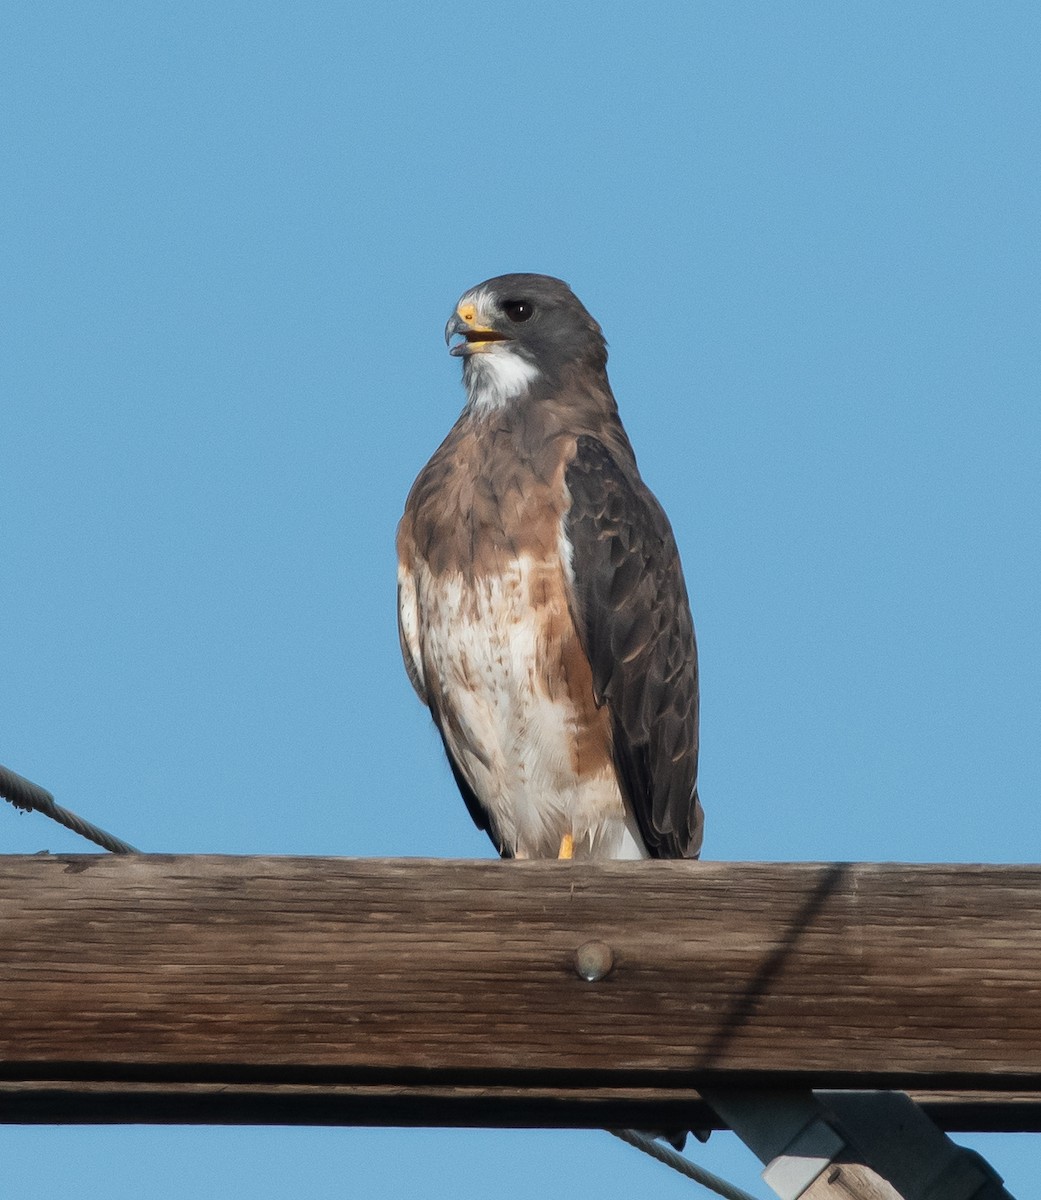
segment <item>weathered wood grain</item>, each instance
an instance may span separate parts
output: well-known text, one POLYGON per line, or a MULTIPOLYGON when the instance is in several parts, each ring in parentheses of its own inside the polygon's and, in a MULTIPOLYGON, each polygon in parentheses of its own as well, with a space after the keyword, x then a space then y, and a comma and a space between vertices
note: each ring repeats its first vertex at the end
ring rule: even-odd
POLYGON ((191 1086, 218 1120, 221 1094, 254 1112, 296 1099, 333 1119, 362 1120, 366 1099, 378 1124, 402 1115, 413 1121, 438 1104, 467 1124, 648 1124, 648 1114, 698 1111, 698 1082, 799 1083, 819 1087, 890 1087, 947 1092, 946 1111, 974 1111, 959 1099, 976 1092, 977 1113, 1005 1093, 1023 1120, 1041 1091, 1041 868, 969 865, 493 862, 142 856, 0 857, 0 1117, 32 1120, 27 1104, 82 1103, 92 1087, 98 1106, 132 1106, 132 1085, 183 1114, 191 1086), (592 938, 611 947, 615 964, 606 978, 590 984, 574 972, 574 951, 592 938))

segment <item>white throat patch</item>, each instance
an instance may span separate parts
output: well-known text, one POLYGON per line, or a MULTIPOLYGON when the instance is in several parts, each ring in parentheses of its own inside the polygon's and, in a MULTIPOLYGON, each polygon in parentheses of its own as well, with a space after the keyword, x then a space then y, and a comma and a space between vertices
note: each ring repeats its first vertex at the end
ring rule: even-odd
POLYGON ((470 407, 477 411, 489 411, 503 407, 509 400, 520 394, 541 375, 538 368, 512 349, 508 343, 498 343, 481 352, 470 355, 466 361, 465 379, 470 407))

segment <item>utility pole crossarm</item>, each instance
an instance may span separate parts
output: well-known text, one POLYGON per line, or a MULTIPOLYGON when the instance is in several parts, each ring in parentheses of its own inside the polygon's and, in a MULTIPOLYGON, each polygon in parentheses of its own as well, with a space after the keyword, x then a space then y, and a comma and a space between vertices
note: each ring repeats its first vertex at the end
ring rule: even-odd
POLYGON ((472 862, 127 855, 6 857, 0 871, 0 1120, 243 1120, 669 1128, 706 1123, 699 1088, 783 1086, 933 1091, 947 1114, 969 1111, 991 1128, 1041 1128, 1041 867, 818 864, 472 862))

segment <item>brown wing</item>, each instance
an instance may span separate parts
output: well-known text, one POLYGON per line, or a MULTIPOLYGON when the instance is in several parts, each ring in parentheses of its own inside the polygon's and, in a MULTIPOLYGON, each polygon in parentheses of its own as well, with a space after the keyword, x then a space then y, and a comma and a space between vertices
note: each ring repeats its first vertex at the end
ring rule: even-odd
POLYGON ((667 517, 631 462, 618 462, 598 439, 582 435, 565 477, 572 504, 565 517, 565 531, 572 551, 574 620, 592 669, 597 702, 607 705, 611 716, 615 766, 625 796, 652 857, 697 857, 701 847, 703 816, 697 793, 698 725, 698 682, 696 641, 678 553, 667 517))

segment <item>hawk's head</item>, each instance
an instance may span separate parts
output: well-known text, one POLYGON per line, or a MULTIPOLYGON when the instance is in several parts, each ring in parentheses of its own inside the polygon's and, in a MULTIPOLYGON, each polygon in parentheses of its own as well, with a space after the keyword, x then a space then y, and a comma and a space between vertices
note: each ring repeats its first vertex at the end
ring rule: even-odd
POLYGON ((464 293, 446 327, 446 342, 460 334, 462 340, 451 347, 451 354, 464 357, 464 379, 472 406, 493 409, 528 391, 541 380, 553 387, 568 368, 586 369, 601 375, 607 361, 607 347, 600 327, 566 284, 557 278, 535 274, 508 274, 485 281, 464 293))

